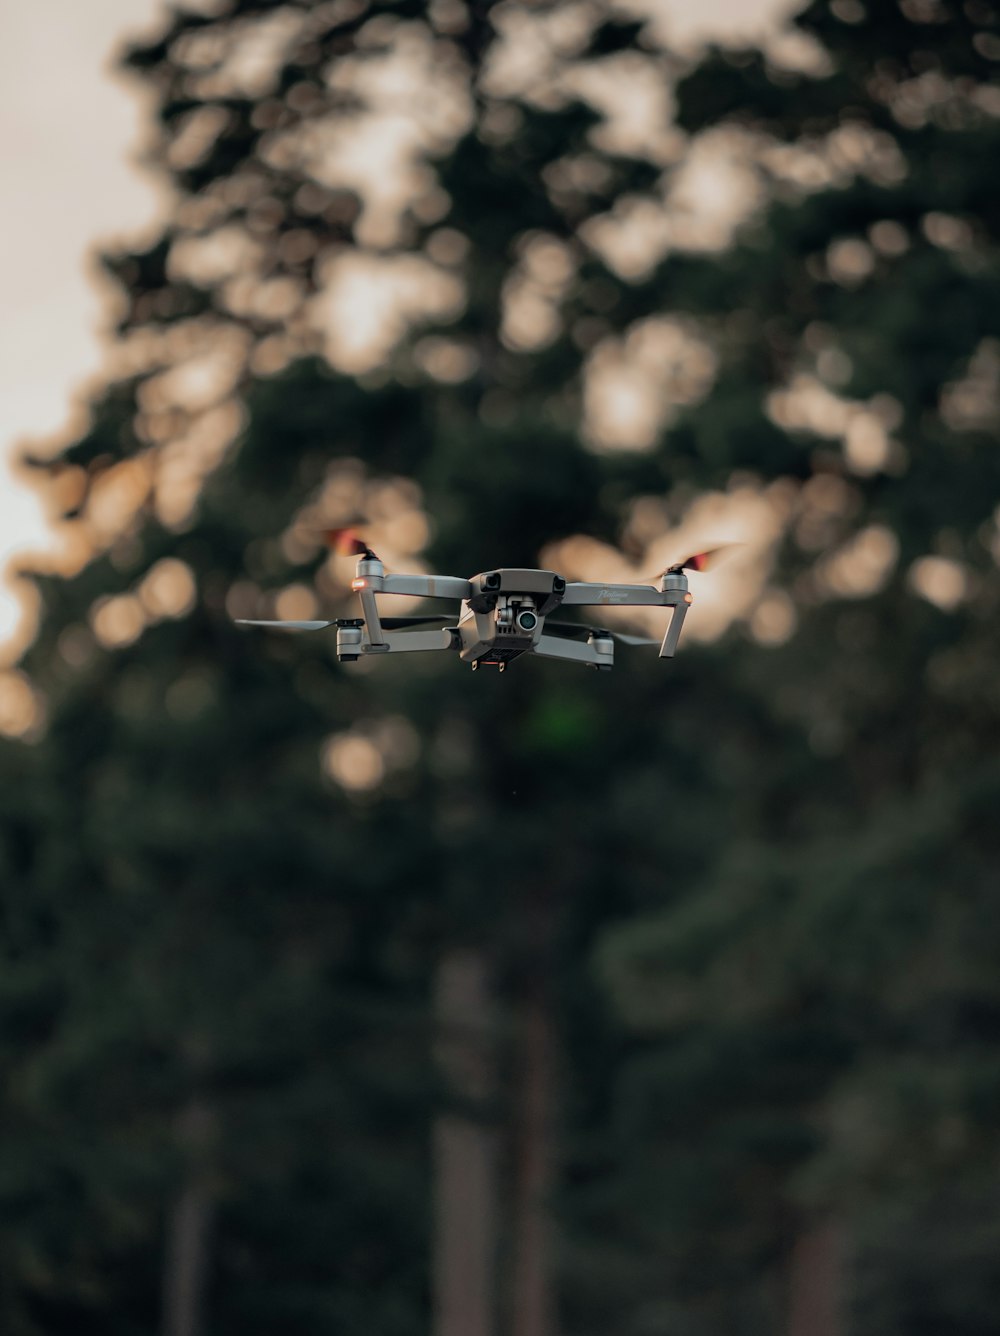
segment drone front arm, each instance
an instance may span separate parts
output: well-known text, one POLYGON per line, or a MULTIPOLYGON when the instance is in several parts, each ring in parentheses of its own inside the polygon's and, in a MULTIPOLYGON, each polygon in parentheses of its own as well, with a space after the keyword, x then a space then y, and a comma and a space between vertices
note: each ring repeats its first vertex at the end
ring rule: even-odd
POLYGON ((374 591, 366 585, 358 590, 368 638, 371 644, 380 647, 387 644, 386 635, 382 628, 380 620, 374 591))
POLYGON ((686 614, 690 605, 690 594, 688 596, 675 603, 672 609, 671 618, 662 642, 658 657, 663 658, 673 657, 677 647, 686 614))
POLYGON ((423 598, 466 599, 472 592, 470 581, 461 578, 433 575, 386 574, 382 561, 369 552, 359 560, 352 588, 359 596, 364 619, 364 634, 355 638, 356 632, 345 632, 338 636, 338 651, 341 657, 354 658, 364 654, 450 648, 452 641, 450 634, 440 631, 420 633, 408 632, 401 637, 387 632, 380 618, 376 596, 381 593, 423 598))
POLYGON ((671 606, 684 597, 682 591, 671 589, 661 591, 649 585, 643 585, 585 582, 568 582, 560 601, 563 606, 671 606))
POLYGON ((688 608, 692 600, 682 573, 669 572, 664 580, 671 579, 671 586, 661 590, 646 585, 602 584, 587 582, 568 583, 562 601, 562 605, 593 606, 658 606, 672 608, 671 617, 659 651, 659 657, 666 658, 674 656, 688 608))
POLYGON ((360 574, 351 586, 364 597, 365 591, 406 596, 460 600, 468 599, 472 594, 472 587, 469 581, 463 578, 437 575, 387 574, 360 574))

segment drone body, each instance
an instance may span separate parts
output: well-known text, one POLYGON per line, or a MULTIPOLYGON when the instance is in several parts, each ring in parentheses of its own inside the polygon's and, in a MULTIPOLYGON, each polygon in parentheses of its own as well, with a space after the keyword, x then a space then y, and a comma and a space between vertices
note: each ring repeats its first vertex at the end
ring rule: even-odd
POLYGON ((369 655, 438 650, 455 652, 476 671, 481 665, 496 666, 502 673, 511 661, 526 654, 581 663, 605 672, 613 667, 615 639, 631 644, 660 644, 660 658, 674 655, 690 601, 686 569, 701 569, 703 558, 691 558, 668 569, 659 578, 659 585, 573 582, 552 571, 521 568, 497 568, 468 578, 387 573, 381 560, 360 540, 354 540, 359 563, 352 587, 359 595, 363 617, 328 621, 276 621, 240 620, 240 624, 295 631, 319 630, 336 626, 338 660, 347 663, 369 655), (656 606, 673 609, 663 642, 586 625, 548 620, 560 607, 656 606), (458 601, 458 615, 382 617, 376 598, 379 593, 458 601))

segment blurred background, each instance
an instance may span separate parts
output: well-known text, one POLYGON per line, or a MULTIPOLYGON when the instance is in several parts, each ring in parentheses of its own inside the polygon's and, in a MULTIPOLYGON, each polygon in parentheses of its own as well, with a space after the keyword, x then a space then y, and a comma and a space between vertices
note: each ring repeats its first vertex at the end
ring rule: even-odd
MULTIPOLYGON (((1000 148, 1000 18, 986 0, 837 0, 809 5, 515 0, 48 2, 8 14, 0 98, 10 146, 4 255, 2 540, 9 564, 0 618, 0 1044, 0 1329, 9 1334, 474 1336, 984 1336, 995 1331, 1000 1240, 1000 822, 1000 453, 1000 202, 991 169, 1000 148), (316 536, 356 517, 390 569, 468 575, 498 565, 543 565, 573 579, 644 579, 698 548, 737 542, 724 565, 690 579, 696 599, 675 661, 621 645, 610 676, 533 659, 493 676, 433 655, 338 665, 332 639, 241 633, 233 617, 351 616, 353 565, 316 536)), ((618 626, 663 633, 656 610, 618 626)))

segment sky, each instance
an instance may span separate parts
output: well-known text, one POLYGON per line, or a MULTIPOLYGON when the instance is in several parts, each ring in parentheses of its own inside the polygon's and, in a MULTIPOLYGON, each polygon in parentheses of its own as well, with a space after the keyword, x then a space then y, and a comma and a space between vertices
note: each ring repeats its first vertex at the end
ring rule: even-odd
MULTIPOLYGON (((114 71, 115 54, 128 37, 155 30, 167 7, 165 0, 0 0, 4 36, 0 48, 0 121, 5 143, 0 264, 0 568, 46 546, 46 523, 34 493, 10 470, 13 456, 34 443, 51 450, 85 425, 87 388, 98 382, 114 305, 113 287, 98 274, 96 249, 153 235, 167 204, 167 188, 139 163, 152 104, 139 83, 114 71)), ((655 12, 682 44, 707 36, 723 40, 758 34, 792 6, 787 0, 634 0, 635 8, 655 12)), ((0 584, 0 645, 10 637, 22 620, 20 604, 8 585, 0 584)))
MULTIPOLYGON (((112 72, 111 57, 126 35, 148 29, 162 11, 162 0, 0 0, 4 36, 0 48, 0 126, 5 137, 0 267, 0 563, 45 543, 45 525, 34 495, 9 471, 12 455, 34 440, 65 439, 83 418, 78 400, 101 366, 103 337, 112 299, 111 287, 97 282, 94 246, 138 234, 154 225, 163 203, 163 190, 132 161, 141 144, 146 104, 137 86, 112 72)), ((0 588, 0 640, 11 631, 20 613, 11 593, 0 588)))

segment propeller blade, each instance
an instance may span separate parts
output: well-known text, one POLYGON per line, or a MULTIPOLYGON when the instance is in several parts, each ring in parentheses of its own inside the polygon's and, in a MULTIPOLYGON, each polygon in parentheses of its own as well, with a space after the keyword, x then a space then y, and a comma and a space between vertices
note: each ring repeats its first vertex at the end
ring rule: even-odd
POLYGON ((635 646, 657 646, 661 644, 662 638, 654 639, 649 637, 613 631, 611 633, 615 639, 624 644, 635 646))
POLYGON ((323 536, 328 545, 339 555, 363 556, 370 559, 377 559, 375 554, 364 539, 356 526, 346 526, 323 530, 323 536))
MULTIPOLYGON (((311 631, 338 625, 338 621, 290 621, 235 619, 237 625, 259 626, 288 631, 311 631)), ((382 629, 393 630, 437 623, 443 625, 455 619, 446 616, 422 615, 379 618, 382 629)))
POLYGON ((307 631, 323 629, 335 625, 335 621, 285 621, 265 620, 235 619, 237 625, 259 626, 288 631, 307 631))
POLYGON ((714 568, 720 559, 742 544, 727 543, 711 549, 698 553, 668 567, 661 575, 670 572, 678 572, 687 570, 701 572, 714 568))

